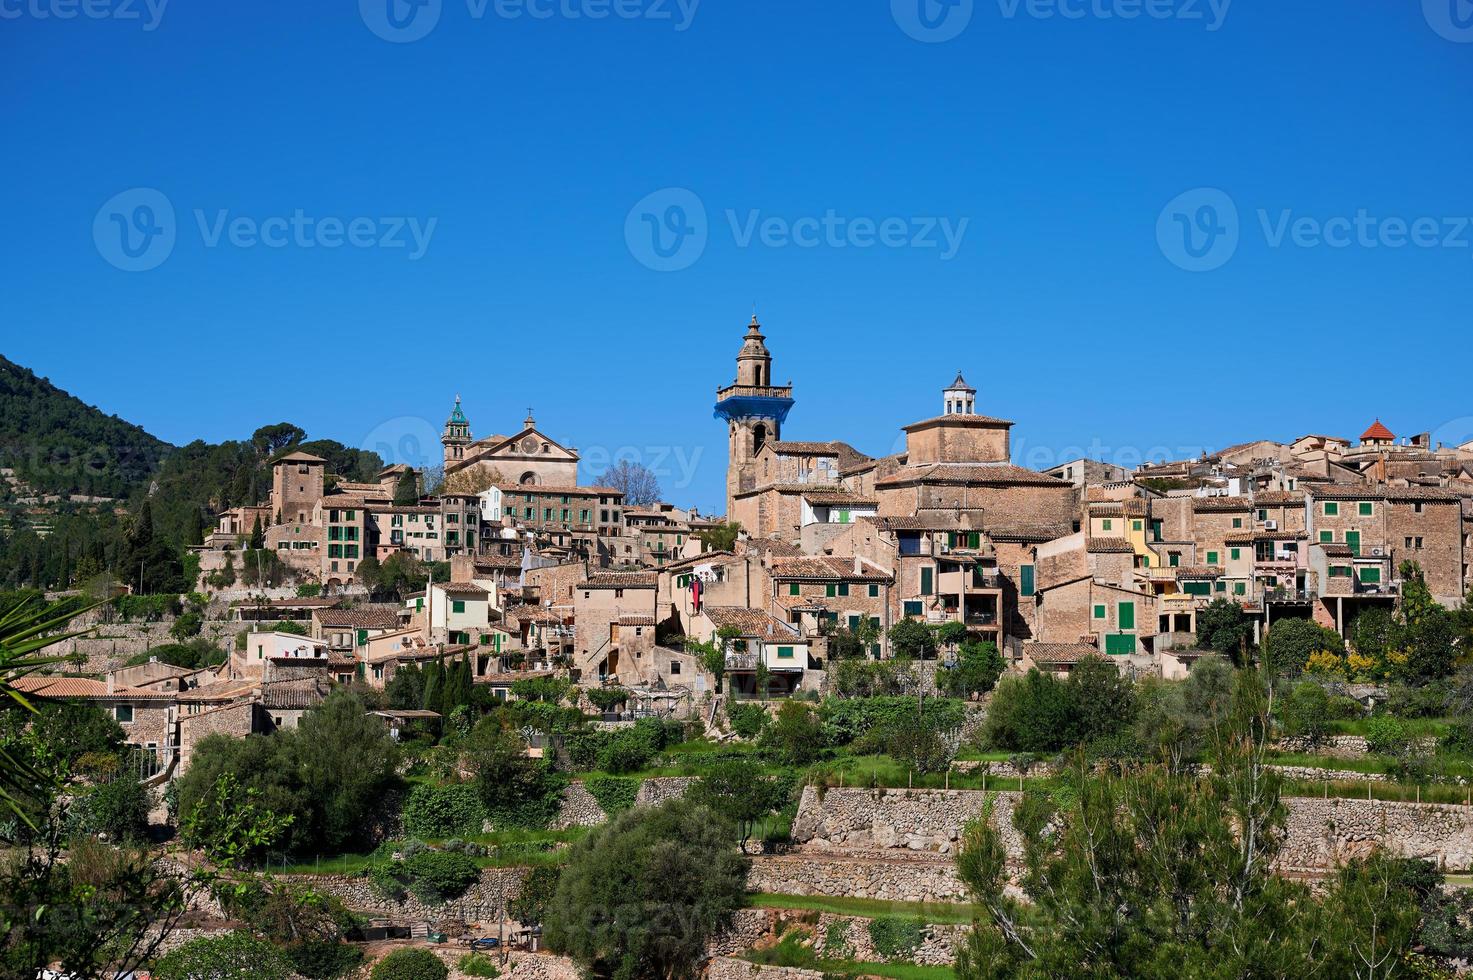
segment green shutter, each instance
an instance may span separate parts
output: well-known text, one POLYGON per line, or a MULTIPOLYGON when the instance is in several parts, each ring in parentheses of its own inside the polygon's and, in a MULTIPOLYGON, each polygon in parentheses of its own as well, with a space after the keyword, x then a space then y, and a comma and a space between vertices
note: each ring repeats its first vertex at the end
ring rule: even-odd
POLYGON ((1379 583, 1381 580, 1381 570, 1379 566, 1367 566, 1360 569, 1360 581, 1363 583, 1379 583))
POLYGON ((1207 565, 1215 565, 1219 564, 1218 560, 1219 552, 1215 551, 1207 551, 1207 565))
POLYGON ((846 598, 849 594, 849 586, 848 582, 838 583, 838 595, 846 598))
POLYGON ((1241 555, 1241 550, 1238 548, 1232 548, 1230 551, 1230 556, 1231 560, 1236 561, 1240 559, 1241 555))
POLYGON ((1098 619, 1105 619, 1107 615, 1107 607, 1103 604, 1096 604, 1093 608, 1093 618, 1098 619))
POLYGON ((920 569, 920 593, 923 595, 931 595, 933 592, 933 569, 928 567, 924 567, 920 569))
POLYGON ((794 659, 794 648, 790 646, 779 646, 777 649, 777 654, 779 659, 794 659))
POLYGON ((836 597, 837 586, 833 583, 828 583, 826 586, 826 597, 836 597))
POLYGON ((1021 596, 1032 596, 1035 591, 1035 569, 1033 565, 1029 564, 1020 566, 1020 577, 1019 592, 1021 596))
POLYGON ((868 587, 868 593, 869 597, 879 597, 879 585, 875 583, 871 583, 868 587))
POLYGON ((1321 530, 1319 533, 1319 539, 1321 543, 1332 543, 1334 539, 1334 532, 1331 530, 1321 530))
POLYGON ((452 611, 455 613, 465 613, 465 602, 462 600, 454 600, 452 603, 452 611))
POLYGON ((1338 506, 1338 502, 1326 502, 1324 505, 1324 514, 1327 516, 1338 516, 1339 512, 1338 506))
POLYGON ((1359 516, 1372 516, 1374 511, 1374 506, 1372 502, 1359 502, 1359 516))
POLYGON ((1246 583, 1242 582, 1236 582, 1234 585, 1234 594, 1239 596, 1246 595, 1246 583))
POLYGON ((1136 651, 1136 637, 1128 634, 1112 634, 1106 636, 1106 653, 1110 655, 1130 655, 1136 651))
POLYGON ((1135 629, 1135 606, 1133 601, 1123 601, 1118 604, 1118 625, 1121 630, 1135 629))
POLYGON ((1345 536, 1345 543, 1350 549, 1355 556, 1359 556, 1361 552, 1360 540, 1361 536, 1359 531, 1346 531, 1345 536))
POLYGON ((800 584, 795 582, 789 585, 789 596, 799 596, 801 593, 801 588, 800 584))

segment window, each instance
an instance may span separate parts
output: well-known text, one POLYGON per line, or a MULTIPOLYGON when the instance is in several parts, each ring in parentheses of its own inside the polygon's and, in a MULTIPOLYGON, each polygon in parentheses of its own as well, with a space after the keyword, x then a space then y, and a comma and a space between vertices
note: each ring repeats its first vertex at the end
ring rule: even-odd
POLYGON ((850 595, 849 588, 849 583, 845 582, 838 583, 838 595, 842 597, 846 597, 850 595))
POLYGON ((1330 502, 1325 502, 1324 505, 1323 512, 1325 516, 1339 516, 1339 507, 1338 502, 1330 502))
POLYGON ((923 614, 923 603, 919 601, 905 601, 903 604, 903 615, 908 617, 911 616, 918 616, 923 614))
POLYGON ((1242 518, 1238 517, 1232 518, 1232 526, 1234 529, 1238 529, 1242 528, 1242 518))
POLYGON ((1035 568, 1032 564, 1020 565, 1019 586, 1019 592, 1020 596, 1032 596, 1035 592, 1035 568))
POLYGON ((1132 520, 1132 530, 1138 532, 1143 529, 1143 522, 1140 520, 1132 520))
POLYGON ((1093 618, 1098 619, 1105 619, 1107 615, 1107 607, 1103 604, 1096 604, 1093 608, 1093 618))
POLYGON ((1379 583, 1381 580, 1381 567, 1372 565, 1361 568, 1359 578, 1362 583, 1379 583))
POLYGON ((790 646, 779 646, 777 649, 777 655, 779 659, 794 659, 794 648, 790 646))
POLYGON ((1242 582, 1236 582, 1234 585, 1234 594, 1238 596, 1242 596, 1246 594, 1246 583, 1242 582))
POLYGON ((1258 509, 1258 521, 1268 521, 1268 509, 1258 509))
POLYGON ((669 673, 673 676, 680 675, 681 671, 681 665, 679 661, 672 659, 669 665, 669 673))
POLYGON ((1367 501, 1361 501, 1358 506, 1358 514, 1361 516, 1373 516, 1374 510, 1374 503, 1367 501))
POLYGON ((1241 555, 1241 549, 1237 548, 1230 548, 1230 560, 1236 561, 1240 559, 1241 555))
POLYGON ((132 705, 120 704, 115 707, 114 711, 117 722, 121 724, 131 724, 134 719, 134 709, 132 705))
POLYGON ((1118 625, 1121 630, 1130 630, 1135 628, 1135 606, 1133 601, 1122 601, 1118 603, 1117 610, 1118 625))
POLYGON ((1413 502, 1413 512, 1417 514, 1423 513, 1424 509, 1424 504, 1421 502, 1413 502))
POLYGON ((934 570, 929 567, 924 567, 920 569, 920 595, 931 595, 934 591, 933 582, 934 570))
POLYGON ((1219 552, 1215 551, 1207 551, 1207 565, 1215 565, 1219 564, 1219 552))
POLYGON ((1319 541, 1322 543, 1332 543, 1334 540, 1334 532, 1330 530, 1321 530, 1319 533, 1319 541))
POLYGON ((1329 570, 1330 577, 1352 577, 1352 569, 1348 566, 1332 566, 1329 570))
POLYGON ((828 583, 826 586, 825 596, 831 598, 836 596, 837 590, 836 584, 832 583, 828 583))
POLYGON ((1113 524, 1112 519, 1106 518, 1102 520, 1102 530, 1107 531, 1113 530, 1112 529, 1113 524))
POLYGON ((1168 558, 1169 558, 1169 567, 1180 567, 1180 552, 1174 552, 1169 552, 1168 558))
POLYGON ((1218 580, 1215 585, 1216 591, 1221 593, 1226 591, 1226 581, 1218 580))
POLYGON ((879 596, 879 585, 876 583, 871 583, 868 587, 868 597, 874 598, 879 596))
POLYGON ((800 584, 795 582, 789 585, 789 596, 799 596, 801 593, 801 588, 800 584))
POLYGON ((452 600, 452 613, 465 613, 465 602, 462 600, 452 600))

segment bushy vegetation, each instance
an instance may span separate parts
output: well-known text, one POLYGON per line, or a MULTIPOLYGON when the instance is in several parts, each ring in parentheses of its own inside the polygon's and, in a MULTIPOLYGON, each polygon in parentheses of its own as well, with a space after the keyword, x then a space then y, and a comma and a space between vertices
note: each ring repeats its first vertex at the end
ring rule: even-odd
POLYGON ((420 783, 411 788, 402 812, 403 829, 407 835, 426 840, 438 840, 481 833, 487 815, 477 788, 470 784, 435 785, 420 783))
POLYGON ((450 972, 441 960, 430 951, 422 949, 400 949, 392 952, 377 964, 372 971, 371 980, 446 980, 450 972))
POLYGON ((288 822, 278 843, 282 851, 293 854, 335 853, 373 845, 376 827, 392 812, 399 783, 396 772, 399 751, 379 719, 368 715, 361 700, 349 691, 338 691, 302 718, 299 728, 245 739, 213 734, 199 743, 189 770, 179 779, 178 808, 188 844, 208 848, 229 829, 230 818, 214 795, 221 776, 230 776, 267 811, 288 822))
POLYGON ((547 912, 544 937, 550 949, 570 956, 593 975, 625 977, 685 977, 704 959, 708 940, 724 927, 744 897, 747 862, 738 852, 732 827, 712 811, 682 799, 658 807, 633 810, 598 828, 574 846, 547 912))

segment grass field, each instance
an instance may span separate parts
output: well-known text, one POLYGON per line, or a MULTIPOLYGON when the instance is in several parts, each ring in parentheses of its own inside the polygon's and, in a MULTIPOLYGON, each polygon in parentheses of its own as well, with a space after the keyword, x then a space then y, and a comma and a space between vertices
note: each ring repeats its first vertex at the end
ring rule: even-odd
POLYGON ((742 957, 754 963, 775 966, 793 967, 821 971, 827 977, 877 976, 897 980, 955 980, 955 971, 948 967, 937 967, 900 963, 884 963, 820 958, 814 950, 802 944, 803 935, 791 931, 775 946, 749 952, 742 957))

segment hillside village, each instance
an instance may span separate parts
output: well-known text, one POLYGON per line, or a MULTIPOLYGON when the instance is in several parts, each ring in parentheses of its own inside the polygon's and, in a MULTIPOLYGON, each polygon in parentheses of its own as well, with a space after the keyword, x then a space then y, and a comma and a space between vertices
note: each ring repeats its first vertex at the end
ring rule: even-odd
POLYGON ((1404 563, 1415 562, 1436 600, 1455 606, 1473 583, 1473 446, 1430 446, 1426 435, 1400 439, 1376 419, 1357 440, 1311 433, 1286 444, 1256 439, 1198 459, 1125 469, 1083 458, 1038 473, 1011 463, 1009 421, 978 412, 977 392, 960 374, 939 393, 937 416, 903 425, 903 451, 874 460, 841 441, 784 441, 795 389, 772 384, 773 357, 755 316, 740 344, 734 382, 719 389, 715 412, 729 432, 727 517, 711 517, 664 502, 631 507, 619 489, 577 485, 579 456, 524 419, 513 434, 475 438, 465 408, 456 400, 443 434, 445 482, 485 488, 404 499, 403 486, 422 478, 403 465, 386 467, 375 484, 337 480, 320 457, 293 451, 275 460, 268 503, 228 510, 199 547, 200 592, 236 596, 211 605, 237 639, 227 663, 195 671, 156 663, 111 670, 95 696, 118 705, 135 691, 137 717, 160 717, 140 742, 167 762, 211 730, 263 731, 292 721, 277 703, 306 704, 339 684, 360 682, 382 689, 404 665, 469 658, 476 680, 506 697, 517 678, 563 675, 581 687, 616 686, 631 693, 630 712, 710 717, 725 697, 779 698, 828 690, 835 638, 862 636, 872 659, 890 660, 897 623, 954 624, 996 645, 1010 670, 1066 673, 1084 656, 1103 655, 1131 676, 1185 677, 1198 657, 1198 614, 1216 598, 1239 603, 1259 640, 1277 619, 1307 618, 1347 638, 1362 611, 1396 607, 1404 563), (381 567, 397 554, 448 566, 448 575, 385 603, 370 600, 357 579, 365 559, 381 567), (234 568, 254 531, 293 581, 319 588, 211 589, 223 569, 234 568), (684 640, 727 642, 724 693, 684 640), (306 636, 263 629, 276 623, 299 623, 306 636))
MULTIPOLYGON (((386 951, 427 951, 459 975, 571 980, 586 958, 548 955, 542 931, 559 873, 627 812, 690 821, 688 806, 733 807, 744 862, 730 879, 743 908, 714 922, 695 959, 714 980, 835 976, 949 977, 987 894, 956 857, 977 844, 973 820, 993 826, 1010 897, 1022 894, 1038 842, 1022 832, 1030 799, 1074 800, 1081 782, 1166 759, 1169 779, 1192 779, 1233 764, 1208 737, 1241 699, 1230 664, 1274 674, 1256 739, 1282 786, 1286 804, 1261 869, 1322 880, 1382 849, 1448 874, 1473 870, 1473 706, 1467 703, 1466 597, 1473 588, 1473 448, 1396 435, 1375 418, 1357 439, 1323 435, 1246 442, 1200 458, 1126 468, 1082 458, 1038 472, 1013 463, 1010 421, 994 416, 961 371, 938 392, 936 416, 900 424, 900 452, 873 459, 841 440, 785 440, 797 388, 773 383, 774 353, 754 316, 712 410, 729 435, 726 514, 717 516, 578 480, 580 454, 542 432, 531 413, 500 435, 476 436, 473 408, 456 399, 444 424, 439 482, 403 464, 349 480, 322 457, 290 445, 272 457, 264 502, 225 509, 189 552, 192 592, 147 596, 119 581, 57 646, 64 662, 13 681, 17 693, 115 721, 122 777, 67 773, 81 802, 119 781, 140 788, 149 838, 170 852, 218 859, 222 829, 201 829, 209 808, 255 815, 268 799, 295 815, 246 850, 248 866, 278 868, 272 893, 316 895, 354 924, 329 929, 341 972, 304 966, 316 953, 234 906, 191 905, 183 933, 158 933, 151 955, 242 939, 235 917, 291 955, 301 976, 343 976, 386 951), (356 802, 328 804, 340 791, 335 753, 363 766, 356 802), (317 752, 324 772, 302 771, 292 754, 317 752), (226 798, 237 777, 264 795, 226 798)), ((1231 807, 1219 786, 1197 797, 1220 814, 1231 807)), ((1457 963, 1462 940, 1443 939, 1442 960, 1457 963)), ((1467 908, 1457 934, 1473 943, 1467 908)))

